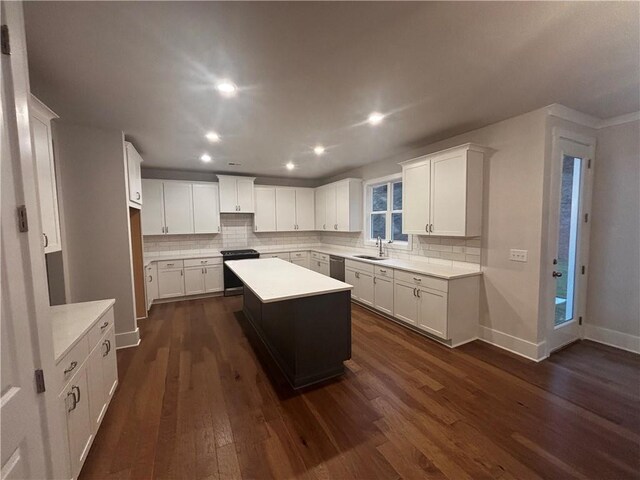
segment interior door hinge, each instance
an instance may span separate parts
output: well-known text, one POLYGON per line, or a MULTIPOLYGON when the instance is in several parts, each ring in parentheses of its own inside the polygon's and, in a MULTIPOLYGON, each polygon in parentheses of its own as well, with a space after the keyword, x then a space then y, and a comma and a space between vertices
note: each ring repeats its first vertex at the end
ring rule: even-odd
POLYGON ((46 390, 44 376, 43 370, 42 369, 39 369, 35 370, 35 375, 36 387, 37 393, 44 393, 46 390))
POLYGON ((581 270, 582 275, 586 274, 585 273, 585 267, 586 266, 582 265, 581 270))
POLYGON ((579 318, 579 325, 582 325, 583 320, 581 316, 579 318))
POLYGON ((584 218, 584 222, 587 223, 589 219, 589 214, 587 213, 585 213, 584 218))
POLYGON ((11 53, 10 43, 9 30, 7 25, 2 25, 0 33, 1 53, 6 55, 10 55, 11 53))
POLYGON ((29 229, 28 224, 27 210, 25 205, 17 206, 18 224, 18 228, 20 233, 28 232, 29 229))

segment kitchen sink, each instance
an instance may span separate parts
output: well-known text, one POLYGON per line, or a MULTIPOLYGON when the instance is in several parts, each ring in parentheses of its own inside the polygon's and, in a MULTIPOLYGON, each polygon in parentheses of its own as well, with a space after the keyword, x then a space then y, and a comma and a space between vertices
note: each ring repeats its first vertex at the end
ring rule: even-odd
POLYGON ((386 260, 389 258, 387 257, 380 257, 365 255, 354 255, 355 258, 359 258, 363 259, 377 261, 386 260))

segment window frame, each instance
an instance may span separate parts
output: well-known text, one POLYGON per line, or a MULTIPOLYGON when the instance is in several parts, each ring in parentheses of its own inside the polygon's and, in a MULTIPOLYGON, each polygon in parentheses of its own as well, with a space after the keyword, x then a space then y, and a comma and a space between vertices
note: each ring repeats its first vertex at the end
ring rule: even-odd
POLYGON ((393 208, 393 184, 398 182, 402 183, 402 173, 395 174, 365 181, 363 192, 365 198, 363 202, 364 208, 365 227, 364 242, 366 246, 376 246, 376 239, 370 238, 371 234, 371 214, 385 214, 386 221, 385 246, 391 249, 404 250, 410 250, 412 243, 412 235, 407 234, 407 241, 387 240, 391 238, 393 225, 392 223, 393 213, 403 213, 403 210, 397 210, 393 208), (372 189, 379 186, 387 184, 387 207, 386 211, 376 212, 372 211, 372 189))

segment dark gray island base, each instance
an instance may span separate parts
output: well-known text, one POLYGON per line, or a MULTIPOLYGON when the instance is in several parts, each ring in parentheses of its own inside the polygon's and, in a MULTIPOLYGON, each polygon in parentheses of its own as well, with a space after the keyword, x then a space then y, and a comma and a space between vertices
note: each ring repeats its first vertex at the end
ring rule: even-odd
POLYGON ((273 302, 264 303, 245 285, 243 311, 250 323, 293 388, 298 389, 344 374, 344 361, 351 358, 351 312, 350 291, 342 291, 273 302))

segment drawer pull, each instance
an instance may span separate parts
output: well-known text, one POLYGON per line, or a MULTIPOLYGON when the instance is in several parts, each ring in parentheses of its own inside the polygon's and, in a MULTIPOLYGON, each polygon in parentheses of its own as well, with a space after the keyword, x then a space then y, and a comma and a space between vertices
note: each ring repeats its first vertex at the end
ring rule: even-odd
POLYGON ((413 277, 414 280, 418 282, 422 281, 421 280, 421 278, 415 277, 413 277))
POLYGON ((64 369, 64 374, 65 376, 72 372, 77 366, 77 361, 72 361, 69 367, 65 371, 64 369))
POLYGON ((382 273, 386 273, 387 271, 383 269, 378 270, 382 273))
POLYGON ((76 397, 74 393, 72 391, 67 393, 67 400, 70 396, 72 399, 72 406, 66 411, 70 412, 76 409, 77 403, 76 397))
POLYGON ((105 329, 109 326, 109 322, 107 321, 105 321, 103 325, 102 324, 100 328, 102 332, 103 330, 104 332, 104 328, 105 329))
POLYGON ((167 263, 166 265, 167 267, 171 267, 174 266, 174 263, 167 263))

